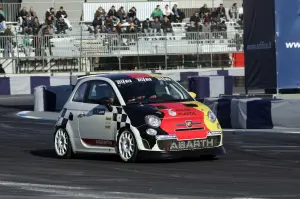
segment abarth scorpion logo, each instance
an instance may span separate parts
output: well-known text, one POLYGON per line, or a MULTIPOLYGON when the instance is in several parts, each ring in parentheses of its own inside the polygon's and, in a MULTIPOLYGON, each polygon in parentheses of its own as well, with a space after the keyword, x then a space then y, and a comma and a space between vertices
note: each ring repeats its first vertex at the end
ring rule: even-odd
POLYGON ((193 124, 191 120, 189 120, 185 122, 186 126, 189 128, 191 128, 193 124))

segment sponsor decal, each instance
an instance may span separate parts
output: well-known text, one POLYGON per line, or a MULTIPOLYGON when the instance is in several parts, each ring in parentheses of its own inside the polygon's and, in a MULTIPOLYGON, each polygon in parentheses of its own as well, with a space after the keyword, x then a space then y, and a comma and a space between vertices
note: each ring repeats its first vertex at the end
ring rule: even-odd
POLYGON ((105 128, 106 129, 110 129, 112 127, 110 125, 106 125, 105 128))
POLYGON ((202 139, 182 141, 176 141, 172 142, 172 143, 169 149, 170 151, 187 150, 201 149, 206 148, 214 147, 216 143, 215 144, 215 139, 211 138, 207 139, 202 139))
POLYGON ((191 109, 185 108, 187 109, 183 108, 185 109, 178 109, 174 110, 178 113, 178 116, 195 116, 196 114, 196 112, 191 109))
POLYGON ((117 82, 115 83, 119 85, 124 84, 132 83, 132 80, 130 79, 120 79, 122 80, 118 80, 114 81, 117 82))
POLYGON ((107 140, 95 139, 82 139, 82 141, 86 144, 94 146, 115 146, 116 144, 116 142, 111 140, 107 140))
POLYGON ((158 77, 157 79, 161 81, 172 81, 172 79, 168 77, 158 77))
POLYGON ((168 112, 169 115, 172 116, 176 116, 178 114, 176 112, 171 109, 169 109, 168 112))
POLYGON ((214 131, 212 132, 208 132, 208 134, 206 135, 210 136, 217 135, 221 135, 222 134, 221 131, 214 131))
POLYGON ((105 113, 105 109, 94 108, 93 111, 93 115, 104 115, 105 113))
POLYGON ((147 82, 152 81, 152 78, 136 78, 137 81, 142 82, 147 82))
POLYGON ((177 141, 177 136, 175 135, 157 135, 156 138, 158 140, 163 140, 176 139, 177 141))
POLYGON ((111 121, 113 119, 110 117, 106 117, 107 122, 108 121, 111 121))

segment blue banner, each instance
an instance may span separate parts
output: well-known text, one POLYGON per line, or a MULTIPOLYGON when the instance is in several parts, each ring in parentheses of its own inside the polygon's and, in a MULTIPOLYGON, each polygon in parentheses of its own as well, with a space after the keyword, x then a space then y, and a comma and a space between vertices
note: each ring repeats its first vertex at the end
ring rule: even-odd
MULTIPOLYGON (((274 0, 244 0, 243 4, 244 12, 244 44, 245 66, 245 85, 246 89, 254 88, 261 89, 275 89, 277 85, 276 76, 276 60, 275 37, 275 7, 274 0)), ((282 1, 282 2, 286 2, 288 0, 282 1)))
POLYGON ((300 4, 299 0, 275 0, 276 18, 276 42, 277 58, 277 72, 278 88, 281 89, 300 88, 300 4))

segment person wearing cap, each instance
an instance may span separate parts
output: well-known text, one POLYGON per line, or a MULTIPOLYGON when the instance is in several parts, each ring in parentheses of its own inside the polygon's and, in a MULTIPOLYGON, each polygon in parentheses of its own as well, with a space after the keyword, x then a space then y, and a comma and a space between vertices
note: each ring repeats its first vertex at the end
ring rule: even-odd
POLYGON ((23 23, 23 20, 26 20, 26 15, 27 17, 28 13, 26 9, 26 7, 23 7, 22 11, 21 9, 18 16, 20 25, 24 24, 23 23))
POLYGON ((136 17, 136 8, 134 7, 132 7, 129 11, 127 15, 128 18, 132 18, 135 19, 136 17))
POLYGON ((151 30, 151 24, 149 18, 147 18, 144 22, 143 20, 142 27, 142 32, 146 33, 148 35, 149 32, 150 34, 151 30))
POLYGON ((125 11, 123 5, 122 8, 121 6, 117 12, 117 15, 116 16, 120 19, 121 23, 122 21, 127 19, 127 15, 125 11))
POLYGON ((59 19, 61 19, 62 18, 65 23, 66 23, 69 30, 73 29, 72 28, 70 21, 67 19, 68 16, 66 12, 63 7, 62 5, 59 10, 56 14, 56 18, 59 19))

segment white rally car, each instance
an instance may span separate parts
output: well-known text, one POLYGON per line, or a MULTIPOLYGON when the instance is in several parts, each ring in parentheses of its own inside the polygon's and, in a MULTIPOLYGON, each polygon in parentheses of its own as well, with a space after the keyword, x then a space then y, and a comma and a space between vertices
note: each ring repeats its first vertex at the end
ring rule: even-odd
POLYGON ((168 77, 165 77, 153 74, 130 73, 132 74, 116 74, 89 76, 80 79, 74 89, 61 112, 55 127, 54 140, 55 151, 58 157, 69 158, 74 154, 83 152, 86 153, 105 153, 118 154, 124 162, 135 162, 140 157, 160 156, 164 158, 169 158, 193 155, 199 156, 203 155, 213 157, 220 155, 225 154, 225 150, 223 146, 223 135, 222 130, 216 117, 212 111, 205 105, 195 100, 195 94, 187 91, 177 82, 168 77))

